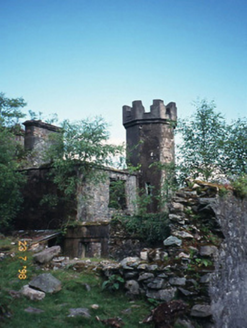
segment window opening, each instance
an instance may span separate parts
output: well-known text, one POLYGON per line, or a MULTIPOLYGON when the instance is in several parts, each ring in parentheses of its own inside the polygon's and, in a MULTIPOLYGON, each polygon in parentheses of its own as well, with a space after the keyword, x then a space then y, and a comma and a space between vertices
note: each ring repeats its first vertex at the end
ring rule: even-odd
POLYGON ((108 207, 117 209, 121 209, 123 210, 127 208, 126 203, 126 194, 125 185, 126 181, 124 180, 116 179, 112 179, 111 177, 110 181, 109 192, 109 203, 108 207))

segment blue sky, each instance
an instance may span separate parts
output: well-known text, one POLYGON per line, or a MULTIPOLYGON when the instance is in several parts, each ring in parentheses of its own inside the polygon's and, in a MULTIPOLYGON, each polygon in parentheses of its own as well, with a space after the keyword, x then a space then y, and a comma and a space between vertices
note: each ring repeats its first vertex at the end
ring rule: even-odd
POLYGON ((172 101, 177 103, 179 117, 186 117, 193 112, 192 102, 199 97, 215 101, 218 109, 229 120, 247 115, 247 0, 61 0, 0 0, 0 91, 5 93, 7 97, 23 97, 28 103, 27 108, 37 112, 43 112, 45 116, 51 113, 57 113, 60 119, 78 120, 89 116, 102 115, 111 125, 110 131, 113 139, 125 140, 125 131, 122 125, 122 105, 131 105, 133 100, 142 100, 147 112, 153 99, 163 99, 166 104, 172 101))

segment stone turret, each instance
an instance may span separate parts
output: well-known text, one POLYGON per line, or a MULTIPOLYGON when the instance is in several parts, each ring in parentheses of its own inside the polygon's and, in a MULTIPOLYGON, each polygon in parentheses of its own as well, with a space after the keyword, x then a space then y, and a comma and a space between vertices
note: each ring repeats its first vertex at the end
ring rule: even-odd
MULTIPOLYGON (((149 166, 157 161, 163 164, 174 162, 175 155, 174 148, 174 128, 176 124, 177 116, 177 111, 176 104, 172 102, 165 106, 163 100, 153 100, 153 103, 150 107, 150 112, 146 112, 141 101, 134 101, 131 106, 123 106, 123 124, 126 130, 127 154, 128 163, 134 166, 141 165, 139 181, 139 188, 143 190, 148 194, 158 195, 160 191, 161 182, 164 177, 164 173, 158 170, 154 167, 149 166)), ((151 212, 156 212, 158 208, 158 203, 154 196, 153 201, 148 210, 151 212)))

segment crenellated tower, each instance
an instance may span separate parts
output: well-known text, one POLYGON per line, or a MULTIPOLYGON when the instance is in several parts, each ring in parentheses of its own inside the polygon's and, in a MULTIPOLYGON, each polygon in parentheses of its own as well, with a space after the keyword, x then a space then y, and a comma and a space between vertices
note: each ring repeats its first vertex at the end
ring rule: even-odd
MULTIPOLYGON (((149 166, 157 161, 163 164, 174 162, 175 158, 174 127, 175 129, 177 118, 177 111, 176 104, 172 102, 165 106, 163 100, 153 100, 153 103, 150 107, 150 112, 146 112, 141 101, 134 101, 131 106, 123 106, 123 124, 126 130, 127 156, 128 163, 134 166, 141 165, 139 180, 139 187, 141 190, 145 190, 146 194, 158 195, 160 193, 161 183, 164 172, 160 171, 155 166, 151 167, 149 166)), ((149 212, 156 212, 158 209, 158 202, 153 196, 153 203, 148 207, 149 212)))

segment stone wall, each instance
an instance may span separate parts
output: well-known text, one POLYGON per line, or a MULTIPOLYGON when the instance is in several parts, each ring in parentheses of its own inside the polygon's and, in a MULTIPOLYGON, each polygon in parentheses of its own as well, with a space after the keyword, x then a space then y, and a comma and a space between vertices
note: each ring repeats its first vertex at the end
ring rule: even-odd
POLYGON ((17 230, 58 229, 63 226, 67 226, 67 232, 64 243, 64 251, 66 255, 73 257, 107 257, 109 254, 109 223, 116 210, 110 207, 109 200, 110 188, 110 181, 123 181, 124 191, 124 209, 118 211, 127 214, 133 214, 135 209, 136 189, 137 178, 135 174, 129 174, 123 171, 104 169, 104 180, 96 184, 81 184, 78 188, 77 193, 68 200, 51 180, 49 165, 38 168, 32 168, 24 170, 27 177, 27 183, 23 189, 24 202, 22 209, 14 223, 17 230), (45 196, 53 197, 57 197, 55 203, 47 203, 43 201, 45 196), (74 226, 67 225, 72 222, 74 226))
POLYGON ((78 187, 77 194, 77 214, 76 219, 77 223, 76 227, 71 227, 69 228, 65 238, 65 253, 70 256, 75 257, 109 257, 109 223, 116 210, 110 207, 110 195, 111 181, 122 181, 124 184, 123 196, 125 200, 123 209, 119 209, 118 212, 124 213, 129 215, 133 214, 135 210, 136 190, 137 177, 133 174, 129 174, 123 171, 106 169, 104 170, 105 180, 97 184, 83 184, 78 187))
POLYGON ((70 202, 65 202, 63 193, 53 183, 50 176, 50 167, 43 167, 41 168, 31 168, 22 171, 26 175, 27 181, 26 185, 22 188, 22 193, 24 200, 21 206, 21 209, 14 223, 15 230, 35 230, 58 229, 67 221, 69 217, 76 218, 76 197, 72 198, 70 202), (50 204, 43 202, 45 196, 47 196, 48 194, 51 200, 53 196, 57 200, 55 203, 51 202, 50 204))
POLYGON ((119 180, 124 181, 125 190, 126 206, 124 212, 130 214, 134 213, 136 194, 136 188, 137 178, 135 174, 129 174, 123 171, 105 169, 105 181, 95 184, 85 184, 79 187, 76 193, 69 202, 64 201, 63 195, 53 183, 51 179, 49 165, 41 167, 23 170, 27 177, 27 183, 23 190, 24 201, 23 208, 16 221, 16 228, 21 229, 44 229, 59 228, 69 217, 73 220, 81 222, 100 222, 109 221, 114 210, 109 207, 110 179, 119 180), (58 196, 59 203, 49 206, 43 202, 44 196, 48 195, 53 196, 58 196))
POLYGON ((86 223, 72 227, 68 227, 63 247, 64 251, 64 254, 73 258, 97 257, 98 258, 103 257, 107 257, 109 254, 108 248, 109 232, 109 224, 106 222, 92 222, 90 223, 86 223))
POLYGON ((224 198, 220 198, 218 202, 212 204, 212 208, 215 214, 222 231, 224 238, 220 248, 215 271, 212 278, 210 293, 212 301, 212 309, 217 328, 243 327, 247 327, 247 317, 245 312, 247 303, 247 215, 247 201, 229 195, 224 198))
POLYGON ((117 181, 124 181, 125 191, 126 206, 123 212, 130 214, 134 214, 135 208, 137 181, 137 176, 134 174, 128 174, 126 171, 105 169, 104 173, 105 177, 104 181, 97 184, 84 184, 79 187, 77 195, 78 200, 77 213, 77 221, 84 222, 96 222, 108 220, 109 221, 114 211, 113 209, 109 207, 110 183, 112 180, 117 181))
POLYGON ((185 327, 195 327, 240 328, 247 326, 247 320, 243 313, 247 298, 246 289, 246 251, 247 247, 246 228, 247 202, 234 197, 230 189, 227 194, 221 197, 221 187, 213 184, 207 184, 199 181, 191 187, 177 192, 170 205, 170 236, 164 240, 164 247, 157 249, 143 249, 137 257, 124 258, 118 265, 106 265, 103 271, 107 279, 111 274, 119 275, 125 279, 124 287, 128 294, 134 296, 143 294, 148 298, 169 302, 174 299, 179 299, 188 304, 188 309, 182 317, 186 323, 185 327))

